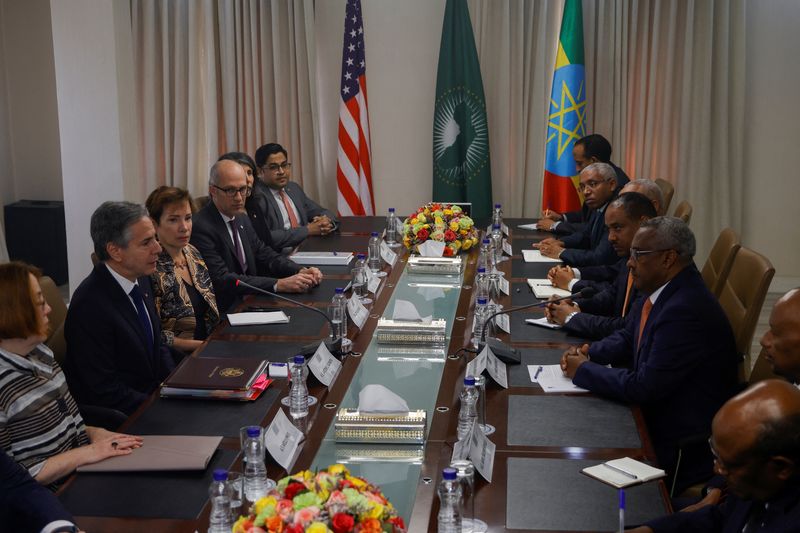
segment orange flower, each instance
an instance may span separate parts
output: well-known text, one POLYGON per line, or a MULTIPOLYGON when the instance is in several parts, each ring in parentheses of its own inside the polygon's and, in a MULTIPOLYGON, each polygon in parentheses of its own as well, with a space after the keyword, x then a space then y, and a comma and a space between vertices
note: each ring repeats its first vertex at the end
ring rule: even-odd
POLYGON ((382 526, 379 520, 371 518, 364 521, 359 524, 361 533, 382 533, 382 526))
POLYGON ((269 532, 281 533, 283 530, 283 522, 279 514, 269 518, 265 520, 265 526, 269 532))

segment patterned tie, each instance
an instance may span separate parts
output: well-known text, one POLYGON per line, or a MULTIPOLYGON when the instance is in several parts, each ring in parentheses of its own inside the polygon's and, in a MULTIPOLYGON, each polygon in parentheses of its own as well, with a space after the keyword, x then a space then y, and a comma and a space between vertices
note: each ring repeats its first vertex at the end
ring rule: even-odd
POLYGON ((296 216, 289 200, 289 198, 284 189, 280 189, 279 193, 289 218, 291 228, 298 228, 299 224, 296 216))
POLYGON ((139 321, 148 342, 147 346, 148 352, 152 354, 154 343, 152 325, 150 322, 149 316, 145 308, 144 301, 140 290, 138 284, 133 286, 129 294, 135 305, 139 321))
POLYGON ((651 310, 653 306, 653 304, 649 297, 645 301, 642 309, 639 327, 637 343, 637 351, 640 344, 643 330, 646 324, 651 310))
POLYGON ((624 317, 626 316, 629 304, 631 289, 633 284, 633 280, 631 271, 629 269, 627 277, 627 283, 625 296, 623 308, 621 316, 624 317))
POLYGON ((243 274, 247 273, 247 266, 246 259, 241 242, 235 219, 230 221, 229 222, 233 237, 236 256, 241 268, 243 274))

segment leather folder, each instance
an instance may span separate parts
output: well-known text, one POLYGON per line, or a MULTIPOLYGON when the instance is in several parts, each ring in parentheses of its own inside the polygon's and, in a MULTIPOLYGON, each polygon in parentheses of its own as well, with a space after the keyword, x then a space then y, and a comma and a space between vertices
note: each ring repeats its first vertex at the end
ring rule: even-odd
POLYGON ((142 435, 144 441, 142 447, 135 449, 131 454, 111 457, 97 463, 85 465, 78 467, 77 472, 131 472, 205 470, 212 456, 222 440, 222 436, 184 436, 142 435))

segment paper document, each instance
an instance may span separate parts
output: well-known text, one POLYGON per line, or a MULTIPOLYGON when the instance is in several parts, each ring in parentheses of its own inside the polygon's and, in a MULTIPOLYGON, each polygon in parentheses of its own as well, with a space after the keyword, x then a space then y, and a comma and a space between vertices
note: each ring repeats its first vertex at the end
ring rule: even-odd
POLYGON ((626 457, 582 469, 583 473, 617 488, 621 488, 657 479, 666 476, 665 471, 628 457, 626 457))
POLYGON ((273 311, 271 312, 255 312, 229 313, 227 316, 231 326, 255 325, 289 323, 289 317, 282 311, 273 311))
POLYGON ((575 392, 584 393, 589 391, 574 385, 571 379, 565 376, 559 364, 553 365, 542 365, 542 370, 538 377, 537 382, 546 393, 556 393, 575 392))
POLYGON ((532 223, 528 224, 521 224, 517 226, 520 229, 533 231, 537 231, 538 227, 537 223, 532 223))
POLYGON ((552 323, 548 321, 546 317, 543 317, 535 319, 526 319, 525 322, 529 324, 547 328, 550 329, 561 329, 562 326, 556 323, 552 323))
POLYGON ((297 264, 306 265, 348 265, 353 256, 353 252, 339 252, 309 251, 307 252, 297 252, 288 257, 297 264))
POLYGON ((523 257, 525 262, 537 262, 558 263, 562 262, 558 259, 555 259, 543 256, 539 250, 522 250, 523 257))
POLYGON ((573 294, 569 291, 553 286, 550 280, 543 278, 527 279, 528 284, 531 288, 537 298, 546 299, 553 296, 560 297, 567 297, 573 294))

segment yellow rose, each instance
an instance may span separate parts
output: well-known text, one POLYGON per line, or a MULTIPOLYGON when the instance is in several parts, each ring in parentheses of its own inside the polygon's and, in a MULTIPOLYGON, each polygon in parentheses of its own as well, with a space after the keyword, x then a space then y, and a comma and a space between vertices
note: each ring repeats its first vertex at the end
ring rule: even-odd
POLYGON ((463 242, 462 247, 463 250, 468 250, 472 247, 472 243, 471 239, 468 239, 463 242))
POLYGON ((434 220, 435 220, 435 224, 440 225, 444 225, 444 222, 442 217, 438 216, 436 216, 434 220))
POLYGON ((366 488, 367 484, 362 480, 358 478, 347 475, 346 478, 348 480, 352 483, 355 488, 360 490, 366 488))
POLYGON ((417 221, 420 223, 425 223, 427 220, 425 214, 421 214, 417 216, 417 221))
POLYGON ((418 222, 418 218, 416 217, 409 219, 409 225, 413 225, 417 223, 418 222))
POLYGON ((452 216, 453 214, 453 213, 452 209, 444 209, 443 211, 444 215, 448 216, 452 216))
POLYGON ((269 505, 273 505, 273 506, 277 504, 277 500, 274 497, 270 496, 269 497, 265 497, 258 500, 254 505, 254 514, 259 515, 264 508, 269 505))
POLYGON ((320 522, 312 522, 305 530, 306 533, 327 533, 329 530, 325 524, 320 522))
POLYGON ((330 474, 335 475, 342 474, 342 473, 346 474, 348 473, 347 469, 344 465, 340 464, 336 464, 329 466, 327 470, 330 474))
POLYGON ((457 240, 455 240, 450 243, 451 248, 452 248, 456 251, 458 251, 462 246, 461 242, 457 240))
POLYGON ((369 508, 365 516, 368 518, 380 519, 383 515, 384 511, 384 506, 374 501, 369 501, 369 508))
POLYGON ((459 223, 454 221, 451 221, 449 225, 449 229, 455 232, 459 230, 459 223))

